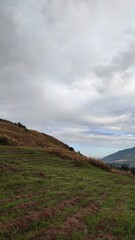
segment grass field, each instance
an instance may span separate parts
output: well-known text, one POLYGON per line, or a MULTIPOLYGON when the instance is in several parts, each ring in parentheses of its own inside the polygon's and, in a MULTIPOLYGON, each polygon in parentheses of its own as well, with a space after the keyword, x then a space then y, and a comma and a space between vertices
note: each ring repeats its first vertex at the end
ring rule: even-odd
POLYGON ((110 173, 90 165, 91 164, 77 162, 72 160, 61 159, 50 153, 40 150, 27 148, 11 147, 1 147, 0 148, 0 240, 39 240, 83 240, 106 239, 131 240, 135 239, 135 179, 110 173))

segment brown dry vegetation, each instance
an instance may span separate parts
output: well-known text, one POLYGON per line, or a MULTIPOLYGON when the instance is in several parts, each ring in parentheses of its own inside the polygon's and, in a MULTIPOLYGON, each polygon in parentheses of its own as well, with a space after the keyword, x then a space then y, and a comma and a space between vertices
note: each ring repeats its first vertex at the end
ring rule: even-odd
MULTIPOLYGON (((28 129, 23 125, 19 123, 13 123, 10 121, 0 119, 0 137, 5 138, 9 146, 18 146, 34 148, 44 149, 46 152, 54 154, 58 157, 62 158, 63 159, 70 159, 74 160, 76 166, 81 166, 81 164, 86 164, 88 163, 107 171, 117 174, 131 177, 135 176, 129 171, 126 172, 111 168, 108 164, 100 160, 89 157, 89 158, 78 153, 79 152, 72 151, 68 145, 60 141, 55 138, 44 133, 41 133, 37 131, 28 129)), ((0 166, 1 168, 5 168, 10 171, 18 171, 20 170, 15 167, 9 169, 7 165, 6 167, 4 164, 0 166)), ((35 173, 42 177, 43 173, 39 172, 41 173, 35 173)))
POLYGON ((60 141, 46 134, 42 133, 40 133, 34 130, 30 130, 26 128, 20 127, 20 125, 15 123, 15 124, 9 121, 1 119, 0 122, 0 134, 1 136, 5 136, 8 140, 9 144, 13 146, 21 146, 30 147, 48 148, 52 148, 56 146, 59 147, 57 146, 64 148, 68 150, 68 146, 60 141))
POLYGON ((82 230, 86 232, 87 232, 87 228, 84 223, 84 218, 88 215, 95 214, 99 211, 101 206, 99 205, 102 203, 107 199, 108 196, 109 195, 104 193, 100 195, 101 202, 100 204, 95 201, 88 203, 89 204, 77 210, 77 212, 70 216, 64 219, 63 224, 59 227, 55 227, 55 225, 53 225, 50 227, 41 229, 38 233, 32 240, 41 239, 44 237, 49 240, 56 239, 57 234, 58 235, 70 237, 73 232, 82 230))
POLYGON ((9 145, 12 146, 18 146, 36 148, 40 148, 45 150, 46 152, 54 154, 58 157, 62 158, 63 159, 71 159, 75 161, 75 165, 78 166, 80 165, 82 160, 83 161, 92 164, 101 168, 105 170, 110 170, 109 166, 101 161, 92 158, 88 158, 74 151, 71 151, 70 147, 62 142, 58 140, 53 137, 43 133, 37 132, 39 131, 31 130, 27 129, 27 128, 19 123, 20 124, 13 123, 9 121, 1 119, 0 122, 0 136, 6 138, 9 145))

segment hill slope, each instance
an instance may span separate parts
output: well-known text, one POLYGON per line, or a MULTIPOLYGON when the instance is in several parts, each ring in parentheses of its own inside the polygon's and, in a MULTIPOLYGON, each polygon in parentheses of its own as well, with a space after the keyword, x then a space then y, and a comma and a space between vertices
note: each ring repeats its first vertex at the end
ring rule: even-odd
POLYGON ((44 149, 33 149, 21 147, 0 146, 0 240, 35 240, 40 239, 51 240, 55 239, 60 240, 81 240, 112 239, 116 240, 135 239, 135 210, 135 179, 114 174, 104 171, 85 162, 80 166, 76 166, 75 161, 70 159, 66 161, 51 153, 47 153, 44 149))
POLYGON ((19 146, 23 147, 40 148, 44 149, 45 151, 52 152, 58 155, 68 158, 81 158, 82 156, 75 152, 72 147, 70 147, 57 139, 44 133, 41 133, 37 131, 28 129, 23 125, 20 123, 13 123, 10 121, 0 119, 0 145, 19 146))
POLYGON ((108 166, 97 160, 80 155, 67 145, 48 135, 28 129, 20 123, 16 124, 5 120, 0 120, 0 240, 4 240, 8 239, 13 240, 35 240, 40 239, 51 240, 55 239, 62 240, 114 239, 122 240, 135 238, 135 214, 134 212, 135 198, 134 194, 135 190, 135 179, 110 173, 101 169, 111 170, 108 166))
POLYGON ((135 147, 132 148, 128 149, 126 149, 122 150, 115 153, 107 156, 102 159, 103 161, 116 164, 117 165, 127 164, 130 167, 135 167, 135 147))
POLYGON ((96 160, 90 157, 88 158, 77 152, 75 152, 73 148, 51 136, 48 135, 44 133, 41 133, 37 131, 28 129, 23 125, 20 123, 13 123, 10 121, 0 119, 0 145, 19 147, 26 147, 39 149, 43 149, 47 153, 52 153, 61 158, 65 159, 76 160, 76 164, 81 164, 82 161, 86 161, 93 165, 94 165, 105 170, 110 171, 110 169, 108 165, 103 163, 102 161, 96 160))
POLYGON ((9 145, 16 146, 38 147, 43 148, 58 146, 68 149, 68 145, 65 144, 49 135, 42 133, 37 132, 39 131, 31 130, 27 129, 25 126, 20 123, 13 123, 9 121, 1 119, 0 120, 0 135, 6 137, 9 144, 9 145))

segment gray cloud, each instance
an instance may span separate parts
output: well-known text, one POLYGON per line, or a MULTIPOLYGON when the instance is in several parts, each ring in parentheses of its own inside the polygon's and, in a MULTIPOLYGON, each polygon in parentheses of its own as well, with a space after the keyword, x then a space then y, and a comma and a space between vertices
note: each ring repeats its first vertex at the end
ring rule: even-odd
POLYGON ((120 147, 132 144, 134 139, 135 125, 134 95, 135 91, 134 71, 135 57, 134 12, 135 2, 131 0, 109 1, 104 0, 101 2, 93 0, 89 1, 85 0, 81 0, 77 1, 73 0, 66 1, 60 0, 32 0, 28 1, 6 0, 0 0, 0 108, 1 118, 7 118, 13 121, 21 121, 29 127, 38 129, 49 133, 69 143, 96 146, 108 146, 117 145, 120 147))
POLYGON ((110 62, 108 63, 103 63, 94 67, 93 70, 94 74, 96 75, 99 80, 96 81, 95 86, 96 86, 98 91, 101 93, 105 94, 106 92, 111 93, 113 90, 113 93, 116 89, 117 88, 119 90, 124 88, 133 84, 134 71, 135 57, 135 37, 129 45, 128 45, 126 51, 124 48, 124 50, 117 53, 117 55, 113 56, 110 62))

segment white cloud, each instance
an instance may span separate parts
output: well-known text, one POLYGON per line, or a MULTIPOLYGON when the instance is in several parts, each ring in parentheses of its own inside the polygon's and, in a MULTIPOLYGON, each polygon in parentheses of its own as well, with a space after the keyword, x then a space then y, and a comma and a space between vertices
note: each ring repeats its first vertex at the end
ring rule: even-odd
POLYGON ((134 14, 135 0, 122 0, 118 1, 112 0, 107 1, 89 0, 81 0, 77 1, 73 0, 66 1, 60 0, 32 0, 28 1, 6 0, 0 0, 0 104, 0 110, 1 118, 8 118, 14 121, 20 121, 29 126, 52 134, 67 142, 91 145, 113 147, 112 145, 122 147, 132 145, 134 140, 135 124, 134 96, 135 90, 135 73, 134 69, 135 59, 135 18, 134 14))

